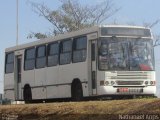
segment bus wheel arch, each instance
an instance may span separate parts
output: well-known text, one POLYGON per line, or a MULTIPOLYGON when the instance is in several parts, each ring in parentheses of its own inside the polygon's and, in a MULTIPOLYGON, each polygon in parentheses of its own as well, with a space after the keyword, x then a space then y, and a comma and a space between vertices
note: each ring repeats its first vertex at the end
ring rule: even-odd
POLYGON ((32 92, 31 88, 29 84, 25 84, 23 92, 23 97, 25 102, 28 102, 32 100, 32 92))
POLYGON ((82 84, 80 80, 80 79, 77 78, 73 80, 71 86, 71 94, 72 100, 77 101, 81 101, 83 98, 83 89, 82 84))

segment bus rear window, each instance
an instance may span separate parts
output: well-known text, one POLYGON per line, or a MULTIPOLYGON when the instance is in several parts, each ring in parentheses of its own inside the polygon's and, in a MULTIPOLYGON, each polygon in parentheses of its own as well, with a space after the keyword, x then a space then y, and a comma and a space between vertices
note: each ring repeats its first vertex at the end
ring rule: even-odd
POLYGON ((12 73, 14 69, 14 53, 13 52, 11 53, 7 53, 6 56, 6 60, 5 69, 5 73, 12 73))

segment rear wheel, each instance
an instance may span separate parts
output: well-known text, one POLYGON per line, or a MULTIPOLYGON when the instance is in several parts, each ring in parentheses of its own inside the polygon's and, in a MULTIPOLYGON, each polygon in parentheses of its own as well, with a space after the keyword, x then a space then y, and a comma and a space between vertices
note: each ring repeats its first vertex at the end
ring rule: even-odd
POLYGON ((72 91, 72 99, 75 101, 79 101, 83 100, 83 92, 81 83, 77 82, 79 83, 74 84, 72 91))
POLYGON ((23 94, 24 100, 27 104, 28 103, 32 100, 32 94, 31 89, 29 85, 26 85, 24 88, 23 94))

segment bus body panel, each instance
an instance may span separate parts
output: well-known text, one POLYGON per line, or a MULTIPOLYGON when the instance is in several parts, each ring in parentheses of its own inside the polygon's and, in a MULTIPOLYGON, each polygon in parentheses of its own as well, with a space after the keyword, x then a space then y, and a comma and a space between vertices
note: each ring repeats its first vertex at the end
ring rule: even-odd
POLYGON ((15 100, 15 94, 14 90, 12 90, 8 89, 7 91, 7 88, 4 92, 5 96, 4 94, 4 97, 10 100, 15 100))
POLYGON ((14 73, 8 73, 10 74, 6 74, 4 77, 5 81, 4 82, 4 88, 7 89, 14 89, 14 73))
POLYGON ((5 74, 4 77, 5 81, 4 82, 4 97, 10 99, 14 100, 15 99, 14 86, 14 73, 8 73, 10 74, 5 74))
POLYGON ((54 98, 58 98, 58 87, 59 73, 59 66, 55 66, 51 67, 48 67, 46 70, 46 90, 47 94, 46 92, 47 96, 45 96, 49 99, 54 98))
POLYGON ((31 70, 27 71, 22 71, 22 87, 23 89, 25 85, 28 84, 32 87, 35 86, 35 71, 34 70, 31 70))
POLYGON ((58 92, 58 86, 56 85, 52 86, 51 84, 51 86, 47 86, 46 88, 47 96, 46 95, 47 99, 59 98, 57 97, 59 97, 58 92))
POLYGON ((41 86, 45 86, 46 84, 46 68, 42 68, 40 69, 35 69, 35 86, 38 86, 36 87, 41 86))
MULTIPOLYGON (((62 88, 64 83, 65 86, 66 88, 68 90, 64 91, 64 92, 68 91, 65 96, 67 95, 67 97, 71 97, 71 84, 74 79, 78 79, 82 82, 81 83, 87 82, 87 62, 82 62, 80 63, 76 63, 72 64, 62 65, 59 67, 59 80, 58 82, 59 86, 58 90, 59 89, 60 98, 63 98, 63 94, 64 94, 63 91, 60 90, 62 89, 61 86, 62 88), (70 86, 68 87, 66 87, 66 86, 70 86), (62 83, 62 86, 61 85, 62 83)), ((84 96, 86 94, 85 92, 84 96)), ((87 87, 86 89, 88 89, 87 87)))
POLYGON ((59 78, 59 66, 55 66, 51 67, 48 67, 46 70, 46 83, 47 87, 48 85, 51 86, 53 85, 54 86, 58 84, 59 78))
POLYGON ((32 98, 33 100, 36 99, 34 100, 42 99, 46 99, 46 87, 34 87, 36 88, 32 88, 32 98))

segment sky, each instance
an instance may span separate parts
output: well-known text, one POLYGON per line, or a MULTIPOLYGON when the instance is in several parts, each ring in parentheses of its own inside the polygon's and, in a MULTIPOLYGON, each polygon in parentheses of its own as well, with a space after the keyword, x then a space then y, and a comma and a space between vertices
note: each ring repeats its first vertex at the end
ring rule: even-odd
MULTIPOLYGON (((113 16, 109 19, 104 22, 104 24, 110 24, 114 22, 112 21, 115 21, 120 24, 130 24, 141 25, 144 23, 152 23, 158 19, 160 19, 160 15, 159 13, 160 9, 159 4, 160 6, 160 0, 110 0, 114 3, 113 7, 116 7, 121 9, 113 16)), ((3 91, 3 87, 4 65, 4 54, 5 48, 13 46, 17 45, 16 44, 16 0, 1 0, 0 9, 0 13, 1 17, 0 22, 0 37, 1 41, 0 48, 0 66, 1 64, 0 71, 0 93, 4 92, 3 91)), ((32 32, 40 32, 44 33, 48 32, 51 28, 51 24, 46 20, 42 17, 36 14, 33 10, 28 1, 30 1, 28 0, 19 0, 19 44, 27 43, 33 41, 33 39, 27 39, 28 34, 32 32)), ((160 50, 160 46, 159 46, 155 48, 155 57, 156 69, 157 91, 157 95, 160 96, 160 56, 159 54, 160 50)), ((43 3, 47 6, 52 9, 55 9, 59 7, 60 3, 56 0, 30 0, 39 3, 43 3)), ((86 5, 96 4, 104 0, 81 0, 79 1, 83 4, 88 4, 86 5)), ((152 29, 153 34, 159 34, 160 36, 160 23, 155 26, 152 29)))

